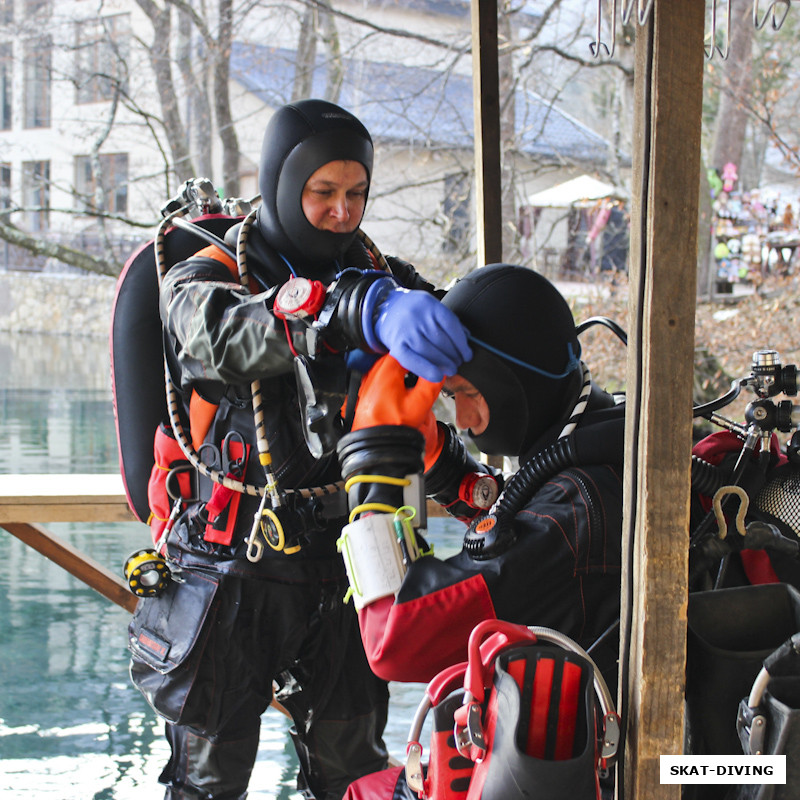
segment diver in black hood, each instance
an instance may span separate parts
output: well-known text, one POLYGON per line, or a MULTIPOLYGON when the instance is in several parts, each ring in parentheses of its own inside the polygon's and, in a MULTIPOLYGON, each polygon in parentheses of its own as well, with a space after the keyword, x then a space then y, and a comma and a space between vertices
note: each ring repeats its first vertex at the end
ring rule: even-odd
POLYGON ((315 101, 306 101, 282 107, 275 112, 265 133, 259 167, 259 186, 261 201, 257 214, 258 226, 265 240, 291 262, 296 262, 311 270, 329 268, 333 261, 343 264, 344 255, 356 238, 356 228, 344 232, 318 229, 307 217, 302 208, 300 191, 317 170, 334 161, 344 160, 360 164, 366 172, 361 198, 366 204, 373 166, 373 144, 369 133, 360 121, 350 113, 331 104, 315 101))
MULTIPOLYGON (((277 109, 265 130, 259 177, 261 204, 256 214, 232 226, 224 236, 229 249, 212 245, 168 269, 160 282, 160 304, 169 374, 178 394, 179 411, 194 449, 246 488, 230 492, 200 473, 192 483, 196 490, 181 506, 162 551, 184 582, 171 582, 163 595, 144 600, 133 622, 133 680, 166 721, 172 756, 162 775, 167 798, 244 798, 258 747, 260 716, 275 695, 291 716, 300 769, 298 785, 306 797, 337 800, 352 779, 386 765, 387 753, 382 740, 388 697, 386 685, 371 673, 361 645, 354 608, 343 601, 348 584, 336 543, 348 515, 335 448, 337 439, 347 430, 360 374, 349 366, 390 351, 410 370, 436 381, 453 373, 471 353, 465 330, 411 265, 394 258, 383 260, 359 230, 372 179, 373 143, 363 124, 345 109, 322 100, 304 100, 277 109), (145 651, 154 641, 189 654, 175 664, 149 663, 145 651), (240 283, 242 273, 248 278, 249 292, 240 283)), ((161 535, 174 502, 166 496, 164 475, 185 459, 167 425, 156 436, 157 464, 150 487, 154 541, 161 535)))
POLYGON ((548 428, 570 412, 582 384, 580 349, 571 309, 555 286, 533 270, 517 267, 494 265, 471 273, 458 281, 442 300, 468 329, 474 357, 460 366, 457 374, 445 389, 451 394, 467 394, 451 387, 468 382, 479 391, 491 413, 486 425, 477 430, 470 423, 458 426, 471 432, 471 438, 482 452, 489 455, 524 456, 548 428))
POLYGON ((403 464, 398 442, 419 430, 417 446, 424 448, 424 479, 427 494, 468 525, 462 552, 444 561, 426 555, 410 562, 401 585, 362 604, 359 621, 371 666, 388 680, 427 681, 445 666, 464 660, 468 632, 485 617, 556 628, 588 648, 618 617, 621 543, 623 406, 593 383, 581 356, 571 309, 555 286, 529 268, 497 263, 474 270, 449 289, 442 302, 465 324, 474 354, 454 374, 435 384, 420 379, 411 387, 404 368, 387 357, 373 367, 362 385, 352 430, 337 446, 344 477, 350 481, 350 506, 378 503, 390 508, 399 504, 394 488, 356 475, 414 473, 414 458, 403 464), (485 453, 519 457, 520 470, 512 475, 478 462, 452 427, 434 419, 432 405, 440 389, 455 400, 455 421, 485 453))
MULTIPOLYGON (((352 431, 340 440, 338 451, 343 475, 347 481, 352 520, 343 535, 362 637, 372 669, 386 680, 427 682, 447 668, 467 660, 468 635, 480 621, 496 619, 556 629, 590 650, 609 684, 615 685, 620 599, 624 406, 594 384, 583 361, 571 309, 556 287, 540 274, 519 265, 495 264, 475 269, 449 289, 442 301, 466 327, 474 356, 441 382, 408 379, 407 370, 388 355, 374 366, 362 384, 352 431), (405 497, 388 479, 423 472, 426 493, 467 525, 462 551, 442 561, 421 541, 396 543, 393 520, 413 519, 405 497), (434 419, 432 406, 440 390, 455 401, 455 421, 484 453, 519 457, 520 469, 511 475, 478 461, 452 427, 434 419), (369 581, 377 542, 383 542, 386 563, 392 551, 404 566, 391 580, 369 581), (371 532, 369 551, 360 546, 365 529, 371 532)), ((393 795, 387 777, 364 779, 351 788, 348 798, 404 797, 401 773, 393 795)), ((534 796, 542 787, 522 786, 524 796, 534 796)))

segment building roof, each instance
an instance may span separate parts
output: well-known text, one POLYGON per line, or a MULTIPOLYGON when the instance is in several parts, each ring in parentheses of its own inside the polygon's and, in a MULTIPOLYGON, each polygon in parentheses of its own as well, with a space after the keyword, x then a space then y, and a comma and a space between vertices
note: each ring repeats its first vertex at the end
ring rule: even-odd
POLYGON ((469 17, 471 13, 471 8, 469 0, 371 0, 370 5, 371 9, 405 9, 446 16, 463 17, 469 17))
MULTIPOLYGON (((376 141, 433 149, 473 148, 473 85, 471 76, 385 62, 345 59, 345 74, 338 103, 358 116, 376 141)), ((519 151, 538 160, 606 164, 609 142, 573 117, 550 105, 541 96, 526 90, 518 90, 516 97, 516 122, 519 151)), ((234 42, 231 58, 231 77, 271 108, 289 102, 295 75, 296 52, 292 50, 234 42)), ((324 97, 327 64, 318 57, 313 78, 313 96, 324 97)))
MULTIPOLYGON (((427 15, 449 16, 459 18, 471 18, 471 0, 370 0, 370 9, 373 11, 377 9, 386 10, 397 9, 421 12, 427 15)), ((515 7, 512 12, 515 24, 528 25, 533 24, 541 19, 541 13, 526 3, 515 7)))

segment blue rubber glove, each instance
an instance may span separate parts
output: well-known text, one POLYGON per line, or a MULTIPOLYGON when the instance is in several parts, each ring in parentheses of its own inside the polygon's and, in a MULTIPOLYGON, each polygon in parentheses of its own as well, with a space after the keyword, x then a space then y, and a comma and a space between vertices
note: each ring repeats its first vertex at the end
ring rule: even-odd
POLYGON ((440 381, 446 376, 454 375, 460 364, 472 358, 472 352, 468 344, 466 330, 457 317, 434 296, 422 290, 410 290, 397 286, 391 278, 375 281, 368 291, 362 307, 362 328, 368 345, 376 352, 388 352, 407 370, 433 383, 440 381))

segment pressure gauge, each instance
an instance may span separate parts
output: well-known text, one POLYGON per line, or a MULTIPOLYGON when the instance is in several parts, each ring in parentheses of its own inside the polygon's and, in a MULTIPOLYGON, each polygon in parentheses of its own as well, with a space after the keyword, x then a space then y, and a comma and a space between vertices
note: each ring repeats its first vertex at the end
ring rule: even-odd
POLYGON ((463 478, 459 487, 459 499, 465 502, 471 507, 479 509, 489 509, 497 498, 499 493, 497 480, 491 475, 486 473, 470 473, 463 478))
POLYGON ((299 319, 313 316, 318 313, 324 303, 326 291, 322 282, 301 277, 293 277, 281 286, 277 294, 273 308, 274 313, 280 318, 290 317, 299 319))

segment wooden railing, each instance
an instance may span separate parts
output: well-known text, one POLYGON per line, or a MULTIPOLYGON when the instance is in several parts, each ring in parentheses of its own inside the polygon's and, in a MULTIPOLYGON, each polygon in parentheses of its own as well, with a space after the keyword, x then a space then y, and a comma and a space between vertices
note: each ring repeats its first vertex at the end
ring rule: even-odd
MULTIPOLYGON (((44 527, 41 523, 58 522, 127 522, 135 519, 128 505, 121 477, 117 474, 15 474, 0 476, 0 526, 63 568, 108 599, 132 612, 137 601, 123 580, 86 554, 79 551, 44 527)), ((442 516, 444 512, 436 503, 428 502, 427 511, 429 516, 442 516)))
MULTIPOLYGON (((138 601, 123 580, 90 557, 43 527, 41 523, 56 522, 127 522, 136 520, 128 505, 121 477, 117 474, 15 474, 0 476, 0 526, 26 544, 54 562, 103 596, 132 613, 138 601)), ((441 516, 445 513, 438 504, 428 501, 428 516, 441 516)), ((273 697, 271 705, 289 718, 289 712, 273 697)))
POLYGON ((0 475, 0 526, 63 568, 108 599, 132 613, 138 601, 122 579, 91 558, 43 527, 40 523, 57 522, 115 522, 134 521, 133 516, 128 506, 121 477, 114 474, 25 474, 19 475, 0 475))

